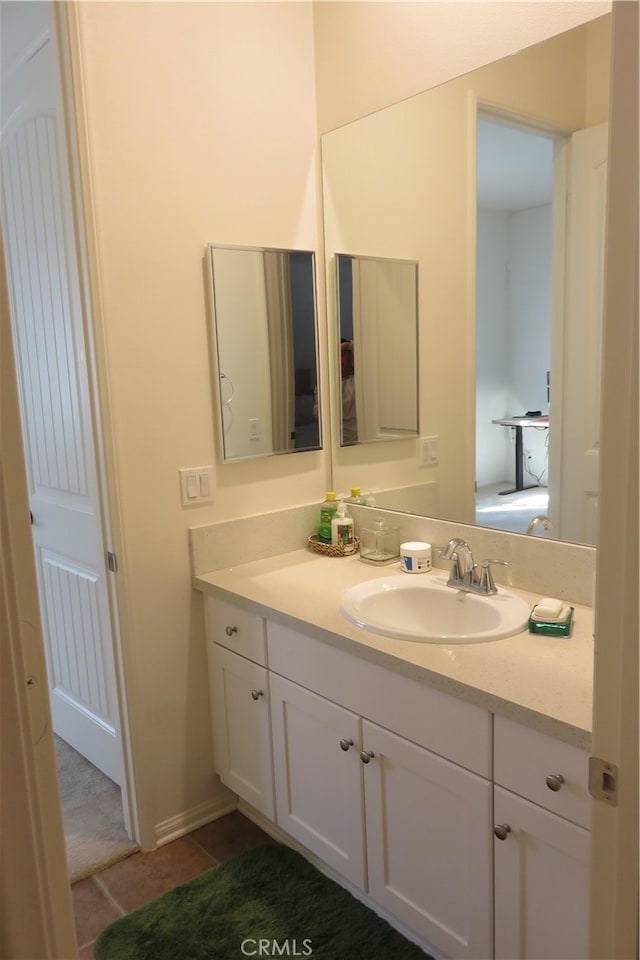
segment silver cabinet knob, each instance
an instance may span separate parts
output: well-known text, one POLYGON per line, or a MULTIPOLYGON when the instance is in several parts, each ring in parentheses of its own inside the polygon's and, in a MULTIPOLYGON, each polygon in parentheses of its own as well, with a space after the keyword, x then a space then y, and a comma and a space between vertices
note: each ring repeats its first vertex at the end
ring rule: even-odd
POLYGON ((262 690, 253 689, 251 692, 251 696, 254 701, 257 701, 260 697, 264 696, 264 691, 262 690))
POLYGON ((230 637, 234 634, 237 633, 237 628, 238 627, 229 625, 225 627, 225 632, 228 637, 230 637))
POLYGON ((548 775, 545 779, 546 784, 549 789, 554 792, 558 792, 561 788, 565 781, 563 775, 559 774, 554 774, 552 775, 548 775))
POLYGON ((342 738, 339 742, 340 748, 344 751, 348 751, 350 747, 354 745, 353 739, 342 738))
POLYGON ((361 750, 360 757, 363 763, 368 764, 375 755, 373 751, 369 751, 361 750))
POLYGON ((511 831, 510 825, 506 824, 499 824, 494 827, 494 834, 496 838, 502 841, 506 840, 507 836, 511 831))

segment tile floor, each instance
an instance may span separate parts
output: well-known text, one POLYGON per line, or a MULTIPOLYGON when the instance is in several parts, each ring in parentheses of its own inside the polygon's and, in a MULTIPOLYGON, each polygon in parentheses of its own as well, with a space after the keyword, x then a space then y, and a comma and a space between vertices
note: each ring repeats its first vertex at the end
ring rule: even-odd
POLYGON ((148 901, 244 851, 270 840, 268 835, 237 811, 233 812, 149 853, 136 853, 71 886, 80 960, 94 960, 93 944, 101 930, 114 920, 136 909, 148 901))

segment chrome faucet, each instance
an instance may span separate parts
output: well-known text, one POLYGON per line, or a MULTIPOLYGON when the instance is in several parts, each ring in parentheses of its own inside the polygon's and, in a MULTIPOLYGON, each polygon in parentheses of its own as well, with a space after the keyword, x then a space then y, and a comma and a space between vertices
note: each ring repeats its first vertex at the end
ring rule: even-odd
POLYGON ((548 516, 544 515, 538 515, 531 520, 526 531, 527 535, 535 535, 535 531, 538 525, 541 525, 546 532, 551 532, 553 528, 552 523, 548 516))
POLYGON ((487 596, 496 594, 497 590, 491 569, 492 564, 508 565, 506 560, 490 559, 483 560, 479 566, 474 560, 470 546, 466 541, 455 538, 450 540, 448 544, 441 552, 441 558, 452 561, 449 579, 446 586, 466 592, 470 592, 487 596))
POLYGON ((447 583, 448 586, 464 589, 464 584, 471 585, 471 575, 475 565, 471 549, 469 545, 466 541, 456 538, 450 540, 448 544, 441 552, 441 558, 452 561, 449 579, 447 583))

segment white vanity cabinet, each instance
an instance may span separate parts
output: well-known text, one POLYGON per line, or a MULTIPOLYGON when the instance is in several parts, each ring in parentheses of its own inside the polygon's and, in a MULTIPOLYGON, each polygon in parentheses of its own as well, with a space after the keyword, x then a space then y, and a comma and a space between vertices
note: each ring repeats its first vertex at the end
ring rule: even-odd
POLYGON ((492 956, 492 900, 491 781, 487 778, 491 719, 486 712, 280 626, 267 623, 272 706, 272 728, 278 825, 373 898, 379 905, 447 956, 479 959, 492 956), (455 759, 468 756, 469 738, 479 748, 473 764, 483 767, 484 777, 425 747, 447 743, 455 759))
POLYGON ((588 956, 589 838, 588 755, 582 751, 500 717, 496 717, 494 731, 495 767, 494 817, 495 829, 495 955, 498 960, 583 960, 588 956))
POLYGON ((589 823, 588 755, 583 751, 486 710, 360 656, 208 595, 205 602, 216 771, 227 786, 363 893, 386 914, 417 935, 432 950, 448 958, 514 960, 583 960, 588 954, 589 823))
POLYGON ((205 612, 214 748, 214 768, 222 782, 269 819, 275 819, 269 701, 269 679, 266 667, 266 647, 264 622, 262 618, 229 604, 205 597, 205 612))

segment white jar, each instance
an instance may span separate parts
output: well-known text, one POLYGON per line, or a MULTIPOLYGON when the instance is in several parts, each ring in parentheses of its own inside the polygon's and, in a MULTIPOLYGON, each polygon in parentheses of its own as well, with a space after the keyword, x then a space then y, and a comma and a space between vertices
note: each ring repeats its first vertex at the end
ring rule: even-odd
POLYGON ((432 567, 432 549, 430 543, 418 541, 404 542, 400 546, 401 568, 404 572, 411 573, 424 573, 430 571, 432 567))

